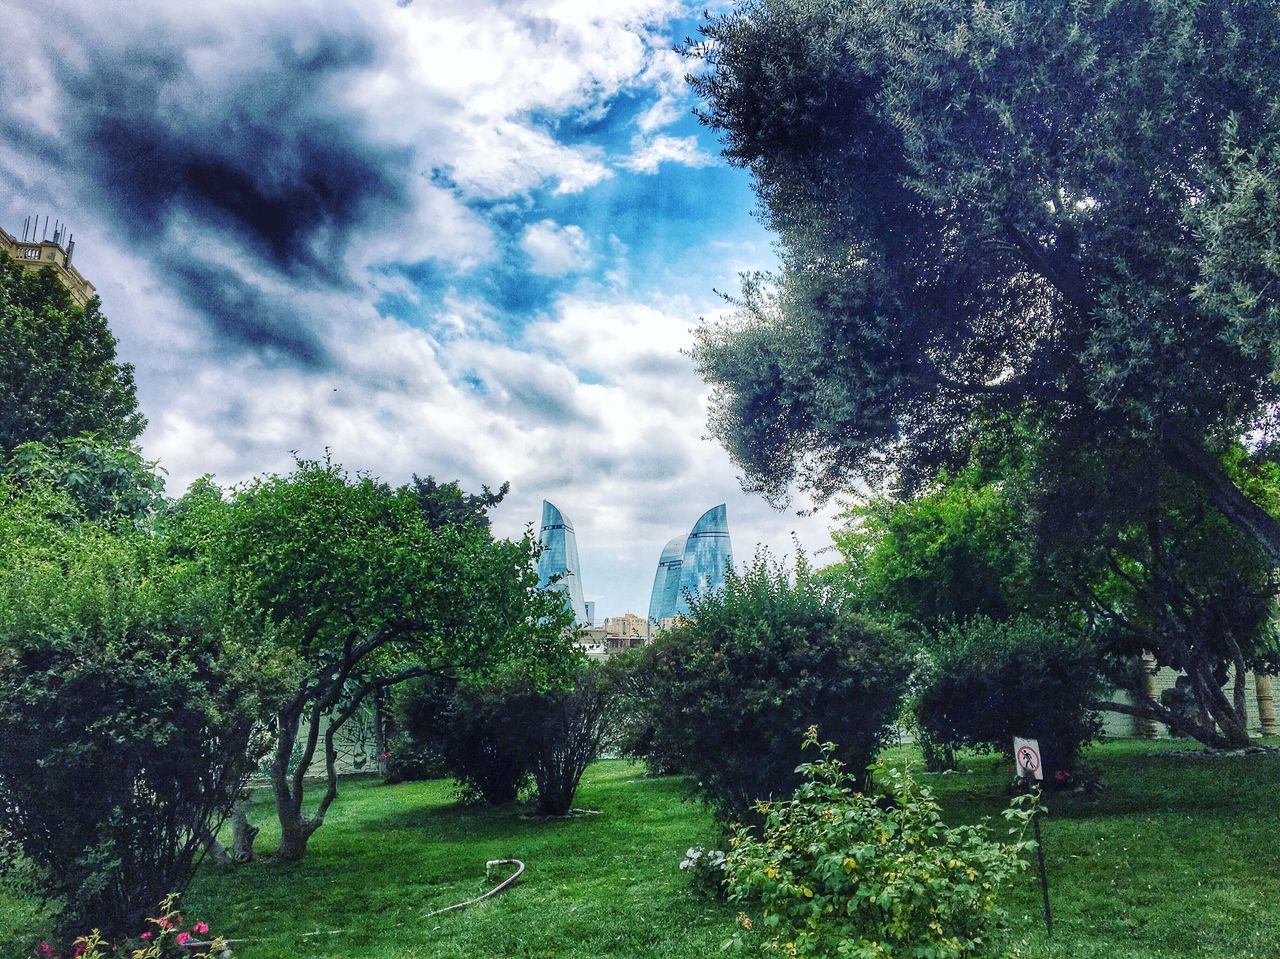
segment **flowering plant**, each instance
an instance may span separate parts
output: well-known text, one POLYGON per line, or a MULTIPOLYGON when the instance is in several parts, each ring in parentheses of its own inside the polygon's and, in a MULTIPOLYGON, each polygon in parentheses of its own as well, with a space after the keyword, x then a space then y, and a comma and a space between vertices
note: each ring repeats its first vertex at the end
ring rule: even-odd
POLYGON ((691 887, 695 894, 707 896, 719 897, 725 895, 726 877, 725 867, 726 853, 719 849, 707 850, 701 847, 692 847, 687 850, 686 855, 680 864, 680 869, 688 873, 691 887))
POLYGON ((904 955, 923 959, 993 959, 1004 954, 1000 940, 997 891, 1027 865, 1021 855, 1034 846, 1024 838, 1037 798, 1029 793, 1015 798, 1004 815, 1013 824, 1013 842, 995 841, 986 826, 946 827, 930 791, 897 770, 878 768, 890 791, 890 798, 865 795, 835 757, 835 746, 818 742, 816 727, 808 730, 804 746, 819 749, 819 759, 800 768, 804 780, 791 798, 761 806, 767 818, 761 835, 739 827, 725 863, 730 899, 759 912, 758 922, 742 912, 732 944, 763 937, 766 949, 781 955, 825 959, 885 959, 904 955))
POLYGON ((177 908, 177 895, 169 895, 161 905, 161 915, 146 920, 151 928, 142 931, 137 935, 113 944, 104 939, 98 930, 75 940, 70 951, 64 955, 47 942, 41 942, 35 951, 35 959, 111 959, 116 956, 131 959, 189 959, 194 956, 227 959, 232 953, 227 941, 220 937, 209 940, 209 926, 203 920, 188 924, 177 908))

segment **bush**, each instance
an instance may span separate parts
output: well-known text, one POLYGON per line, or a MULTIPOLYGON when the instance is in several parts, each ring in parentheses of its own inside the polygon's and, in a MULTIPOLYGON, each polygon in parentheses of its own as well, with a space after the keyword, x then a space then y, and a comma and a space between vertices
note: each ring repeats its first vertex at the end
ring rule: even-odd
POLYGON ((1013 736, 1039 739, 1047 783, 1052 783, 1058 771, 1071 776, 1079 749, 1100 734, 1100 721, 1090 706, 1105 695, 1097 658, 1091 647, 1054 624, 1026 618, 1003 622, 977 618, 941 632, 915 677, 917 719, 925 735, 942 745, 990 747, 1011 755, 1013 736))
MULTIPOLYGON (((757 839, 745 827, 736 830, 726 862, 729 898, 762 911, 761 923, 740 913, 737 941, 763 935, 767 951, 810 959, 884 959, 907 955, 923 959, 972 959, 1002 955, 996 936, 1001 915, 996 903, 999 888, 1027 866, 1020 854, 1034 845, 1021 839, 1008 844, 992 841, 986 825, 946 828, 939 807, 928 790, 896 770, 884 770, 892 801, 861 791, 837 759, 835 745, 819 745, 820 759, 800 767, 803 781, 791 798, 769 805, 762 838, 757 839)), ((1019 795, 1005 814, 1025 829, 1032 811, 1033 795, 1019 795)), ((805 746, 818 746, 816 728, 805 736, 805 746)))
POLYGON ((616 702, 615 685, 599 664, 585 663, 574 676, 571 685, 539 692, 530 688, 518 704, 518 726, 525 730, 530 767, 536 784, 538 813, 545 815, 561 816, 568 814, 581 777, 587 766, 599 756, 602 742, 612 726, 616 702))
POLYGON ((146 920, 147 926, 123 941, 113 943, 103 938, 99 930, 77 938, 69 949, 61 952, 46 942, 42 942, 35 951, 34 959, 109 959, 116 955, 126 955, 133 959, 198 959, 210 957, 229 959, 232 953, 230 946, 223 937, 211 938, 207 924, 201 921, 189 922, 178 912, 177 895, 171 895, 164 900, 157 916, 146 920))
POLYGON ((407 683, 396 692, 394 718, 400 733, 390 746, 392 767, 412 762, 425 766, 437 765, 457 781, 463 801, 498 805, 513 802, 530 775, 526 731, 518 727, 512 707, 512 698, 525 692, 523 680, 514 676, 493 680, 429 677, 407 683))
POLYGON ((432 679, 411 684, 398 695, 396 720, 405 733, 395 740, 402 754, 422 763, 437 761, 459 782, 464 797, 495 804, 515 801, 522 785, 531 777, 536 787, 538 812, 545 815, 567 815, 584 769, 599 756, 601 744, 612 724, 615 684, 601 667, 585 662, 565 685, 540 691, 532 678, 512 673, 497 678, 458 680, 432 679))
POLYGON ((909 660, 897 635, 840 609, 801 556, 792 581, 788 571, 760 554, 742 576, 730 572, 724 589, 693 600, 690 616, 659 636, 647 661, 653 703, 651 753, 660 763, 673 763, 691 774, 692 788, 724 821, 759 821, 755 802, 789 794, 799 784, 800 742, 806 728, 817 723, 841 738, 840 758, 855 769, 865 769, 887 737, 909 669, 909 660))
POLYGON ((0 484, 0 710, 0 871, 46 900, 61 900, 61 928, 100 928, 109 937, 136 929, 156 902, 189 882, 202 841, 223 817, 257 758, 255 732, 262 707, 257 680, 263 671, 219 623, 220 612, 186 567, 167 558, 161 538, 138 533, 116 535, 70 518, 75 512, 21 496, 0 484))

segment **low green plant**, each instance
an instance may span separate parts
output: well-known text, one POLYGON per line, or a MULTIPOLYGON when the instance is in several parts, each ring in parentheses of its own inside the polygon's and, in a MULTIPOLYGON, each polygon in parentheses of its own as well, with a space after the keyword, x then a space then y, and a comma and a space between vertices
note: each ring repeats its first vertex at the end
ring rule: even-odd
POLYGON ((729 898, 760 912, 759 922, 740 912, 739 930, 731 942, 741 945, 754 940, 768 952, 807 959, 893 959, 985 959, 1002 955, 998 895, 1000 887, 1027 867, 1022 854, 1035 846, 1023 837, 1038 800, 1031 794, 1017 796, 1003 814, 1014 824, 1012 842, 993 840, 988 824, 946 827, 932 793, 901 770, 879 767, 875 771, 889 791, 889 797, 862 792, 836 756, 836 745, 819 742, 815 726, 805 736, 804 747, 818 749, 820 758, 799 768, 803 781, 790 799, 760 805, 767 818, 760 838, 742 826, 735 831, 726 863, 729 898))
POLYGON ((1038 739, 1047 781, 1060 786, 1072 777, 1080 748, 1098 737, 1102 728, 1093 704, 1106 697, 1097 652, 1087 641, 1053 622, 1022 617, 1004 622, 978 617, 940 632, 913 676, 915 710, 922 740, 933 748, 989 747, 1011 755, 1013 736, 1038 739))
POLYGON ((680 864, 680 869, 688 875, 691 890, 697 895, 708 897, 722 897, 727 893, 726 853, 719 849, 708 849, 699 846, 689 848, 680 864))
POLYGON ((189 923, 179 911, 177 894, 170 894, 161 904, 160 915, 145 920, 148 927, 122 941, 111 943, 96 929, 89 934, 76 939, 68 952, 62 953, 47 942, 41 942, 35 951, 34 959, 92 959, 110 959, 119 955, 133 959, 226 959, 232 955, 229 943, 222 937, 210 938, 207 922, 199 921, 189 923))

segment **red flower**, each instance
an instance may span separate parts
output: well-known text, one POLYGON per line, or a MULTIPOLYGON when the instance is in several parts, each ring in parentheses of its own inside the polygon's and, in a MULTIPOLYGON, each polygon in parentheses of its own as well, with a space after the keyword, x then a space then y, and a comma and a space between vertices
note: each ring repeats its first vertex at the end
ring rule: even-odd
POLYGON ((151 938, 152 934, 149 930, 141 934, 139 938, 142 940, 147 940, 151 938))
POLYGON ((38 959, 57 959, 57 953, 47 941, 42 941, 37 948, 37 955, 38 959))
POLYGON ((202 921, 198 921, 192 926, 192 931, 198 934, 204 934, 208 932, 208 925, 202 921))
POLYGON ((177 945, 185 945, 191 938, 190 934, 186 932, 177 933, 176 939, 177 945))

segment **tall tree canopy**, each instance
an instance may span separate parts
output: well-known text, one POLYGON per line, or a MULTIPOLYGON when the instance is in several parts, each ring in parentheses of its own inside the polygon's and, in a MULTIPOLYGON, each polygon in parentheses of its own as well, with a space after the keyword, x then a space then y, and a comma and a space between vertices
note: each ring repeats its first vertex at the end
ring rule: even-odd
POLYGON ((263 644, 277 650, 282 704, 275 714, 276 745, 269 775, 282 832, 277 859, 303 859, 309 838, 321 825, 338 792, 335 736, 369 697, 410 678, 463 671, 477 673, 518 663, 530 674, 557 673, 571 661, 571 625, 559 592, 539 589, 533 539, 499 540, 465 508, 469 521, 441 521, 436 497, 456 505, 466 499, 454 483, 426 491, 423 483, 393 488, 368 476, 353 476, 332 462, 299 461, 293 473, 260 478, 224 497, 208 480, 197 483, 166 517, 167 525, 206 563, 210 576, 227 584, 227 602, 258 624, 263 644), (307 778, 316 760, 322 760, 328 779, 317 803, 307 804, 307 778))
POLYGON ((1272 426, 1280 381, 1280 17, 1272 0, 995 0, 986 4, 960 0, 750 0, 704 26, 705 41, 689 47, 706 67, 693 82, 705 102, 703 120, 722 133, 727 158, 751 171, 766 221, 780 235, 781 269, 776 276, 749 278, 734 318, 702 329, 694 355, 716 394, 712 426, 757 489, 778 496, 796 479, 822 495, 838 489, 858 473, 912 487, 944 465, 961 465, 974 430, 1001 412, 1030 413, 1057 437, 1061 454, 1122 444, 1193 479, 1215 507, 1280 561, 1280 523, 1241 492, 1220 461, 1233 439, 1272 426))
POLYGON ((125 443, 137 438, 147 424, 137 409, 132 366, 116 362, 115 342, 96 298, 84 307, 77 306, 50 270, 27 271, 0 254, 0 457, 27 441, 45 442, 93 430, 107 440, 125 443))

